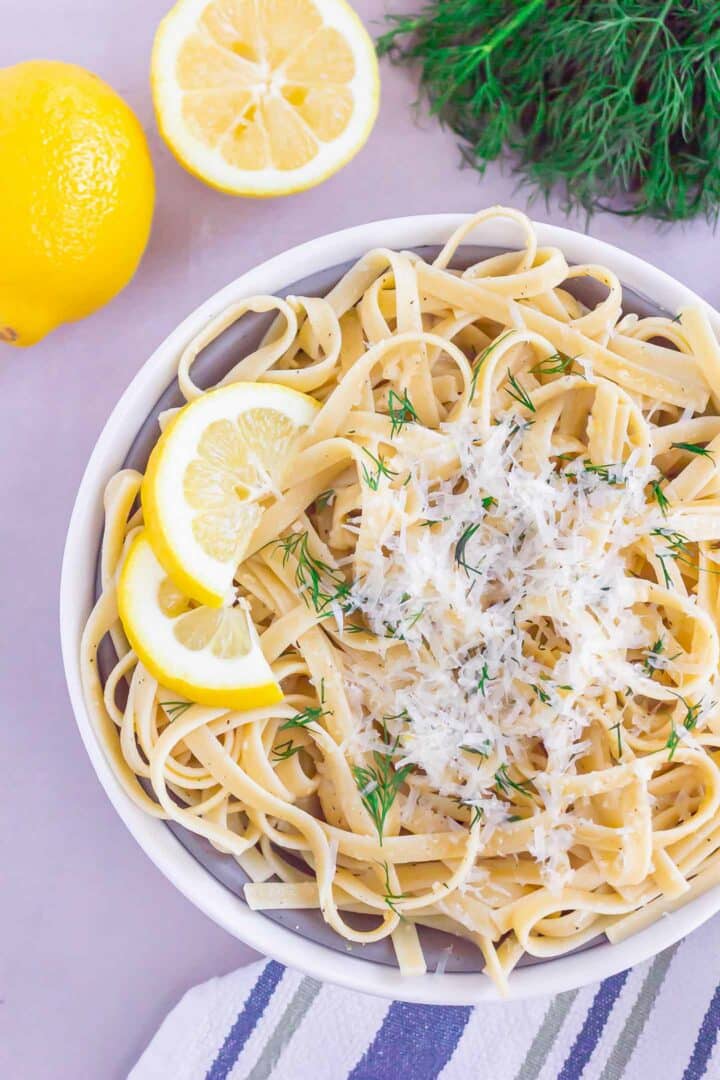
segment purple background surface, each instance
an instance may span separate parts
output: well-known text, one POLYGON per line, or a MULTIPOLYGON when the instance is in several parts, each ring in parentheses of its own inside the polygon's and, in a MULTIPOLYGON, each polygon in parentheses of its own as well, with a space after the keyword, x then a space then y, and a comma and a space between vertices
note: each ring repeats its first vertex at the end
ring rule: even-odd
MULTIPOLYGON (((315 190, 285 199, 262 201, 237 200, 208 189, 181 170, 156 134, 148 83, 149 56, 154 29, 166 9, 166 0, 66 0, 0 0, 0 67, 38 56, 80 63, 107 79, 135 108, 149 136, 158 180, 158 204, 150 246, 136 278, 119 298, 85 322, 64 327, 28 352, 0 345, 0 458, 4 463, 0 493, 4 509, 0 522, 0 682, 3 708, 1 822, 0 1075, 11 1080, 114 1080, 125 1075, 170 1007, 193 984, 248 962, 256 954, 215 926, 180 896, 143 854, 114 813, 94 775, 75 728, 64 685, 57 628, 59 570, 67 522, 84 465, 104 421, 124 387, 160 341, 197 304, 252 265, 318 234, 381 217, 436 211, 470 211, 501 200, 524 208, 527 198, 509 175, 491 167, 484 178, 462 167, 453 136, 412 108, 416 86, 411 73, 382 64, 383 95, 380 117, 366 148, 346 169, 315 190)), ((658 230, 654 223, 600 216, 592 221, 590 232, 640 255, 678 277, 715 305, 720 304, 717 240, 704 222, 658 230)), ((357 0, 356 9, 375 33, 383 10, 418 7, 418 0, 357 0)), ((558 209, 535 204, 538 218, 565 223, 558 209)))

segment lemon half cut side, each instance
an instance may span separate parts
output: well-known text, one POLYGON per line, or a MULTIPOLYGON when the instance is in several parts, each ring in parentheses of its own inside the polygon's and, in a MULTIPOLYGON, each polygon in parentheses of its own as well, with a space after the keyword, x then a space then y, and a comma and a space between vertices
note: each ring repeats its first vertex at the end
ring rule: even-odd
POLYGON ((364 144, 376 118, 379 100, 378 64, 372 41, 354 11, 344 0, 180 0, 159 25, 152 56, 152 88, 160 132, 179 161, 197 177, 227 193, 260 197, 288 194, 313 186, 341 168, 364 144))
POLYGON ((157 558, 180 589, 197 602, 217 608, 231 601, 234 595, 233 576, 248 549, 250 538, 300 433, 310 425, 320 406, 313 397, 277 384, 239 382, 209 391, 182 408, 167 426, 150 455, 141 491, 144 523, 157 558))
POLYGON ((128 639, 139 659, 161 685, 197 703, 245 710, 270 705, 282 700, 283 694, 262 651, 249 611, 244 603, 217 609, 197 605, 181 592, 168 576, 154 554, 147 534, 143 529, 132 542, 121 571, 118 586, 119 614, 128 639))

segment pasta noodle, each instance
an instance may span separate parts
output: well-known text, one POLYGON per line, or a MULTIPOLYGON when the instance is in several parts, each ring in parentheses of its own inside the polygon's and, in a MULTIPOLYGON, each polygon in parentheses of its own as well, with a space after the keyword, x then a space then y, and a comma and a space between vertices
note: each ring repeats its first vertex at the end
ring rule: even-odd
POLYGON ((102 590, 81 643, 85 695, 95 729, 127 793, 149 814, 173 820, 238 861, 250 879, 244 894, 252 909, 317 908, 336 933, 356 944, 391 937, 401 970, 414 975, 426 969, 419 928, 429 926, 472 941, 500 990, 522 954, 555 957, 603 934, 616 941, 720 881, 720 694, 718 690, 720 587, 720 349, 702 309, 685 309, 674 319, 623 315, 621 283, 605 266, 568 266, 560 249, 538 247, 531 223, 517 211, 495 207, 467 220, 431 264, 412 252, 371 251, 323 298, 259 296, 235 305, 209 325, 179 358, 179 385, 188 402, 203 393, 193 379, 193 363, 206 344, 247 312, 273 313, 274 322, 257 351, 239 361, 221 382, 272 381, 316 396, 322 407, 296 443, 265 507, 235 578, 285 696, 281 704, 242 712, 182 702, 155 681, 130 649, 118 618, 116 584, 129 539, 143 520, 137 503, 141 474, 125 469, 108 483, 101 566, 102 590), (452 265, 471 229, 497 216, 512 220, 523 232, 524 247, 457 270, 452 265), (590 278, 607 296, 590 308, 574 296, 574 285, 590 278), (96 652, 109 634, 117 662, 102 685, 96 652))

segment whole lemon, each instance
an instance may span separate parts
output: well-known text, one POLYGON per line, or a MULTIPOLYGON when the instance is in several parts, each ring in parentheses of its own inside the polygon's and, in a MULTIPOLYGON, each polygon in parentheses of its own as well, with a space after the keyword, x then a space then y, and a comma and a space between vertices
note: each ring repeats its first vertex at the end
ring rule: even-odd
POLYGON ((134 112, 110 86, 80 66, 54 61, 30 61, 0 70, 0 341, 29 346, 62 323, 83 318, 113 298, 131 279, 148 242, 154 203, 154 174, 146 139, 134 112))

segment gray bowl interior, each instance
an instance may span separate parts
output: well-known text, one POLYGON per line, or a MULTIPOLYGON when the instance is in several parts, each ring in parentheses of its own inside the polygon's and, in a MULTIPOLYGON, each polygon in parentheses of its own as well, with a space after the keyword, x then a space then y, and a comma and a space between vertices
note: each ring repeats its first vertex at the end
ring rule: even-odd
MULTIPOLYGON (((226 330, 201 353, 193 368, 194 380, 205 387, 216 384, 242 357, 256 349, 273 316, 249 314, 226 330)), ((363 946, 347 942, 326 925, 319 911, 309 910, 264 912, 264 917, 315 942, 344 954, 352 953, 377 963, 396 966, 393 948, 389 939, 363 946)), ((212 875, 244 903, 243 888, 248 878, 234 859, 217 851, 210 842, 169 821, 167 826, 187 851, 212 875)), ((469 942, 429 928, 419 928, 429 971, 433 971, 441 961, 446 972, 476 973, 482 970, 483 960, 477 948, 469 942)), ((164 410, 184 403, 175 379, 166 389, 144 421, 125 460, 124 466, 144 471, 149 454, 159 434, 157 417, 164 410)), ((324 296, 353 263, 344 263, 291 283, 278 291, 277 295, 324 296)), ((644 316, 669 314, 649 299, 624 286, 624 311, 644 316)), ((462 269, 503 249, 468 245, 461 248, 452 266, 462 269)), ((594 304, 603 296, 603 290, 597 283, 587 280, 568 283, 568 290, 586 303, 594 304)), ((114 659, 106 642, 100 656, 101 671, 106 675, 114 659)), ((440 250, 436 247, 417 247, 416 252, 430 262, 440 250)), ((354 925, 369 927, 376 921, 364 916, 351 916, 354 925)), ((521 966, 542 962, 526 955, 520 962, 521 966)), ((586 944, 583 949, 592 948, 603 939, 599 936, 595 941, 586 944)))

